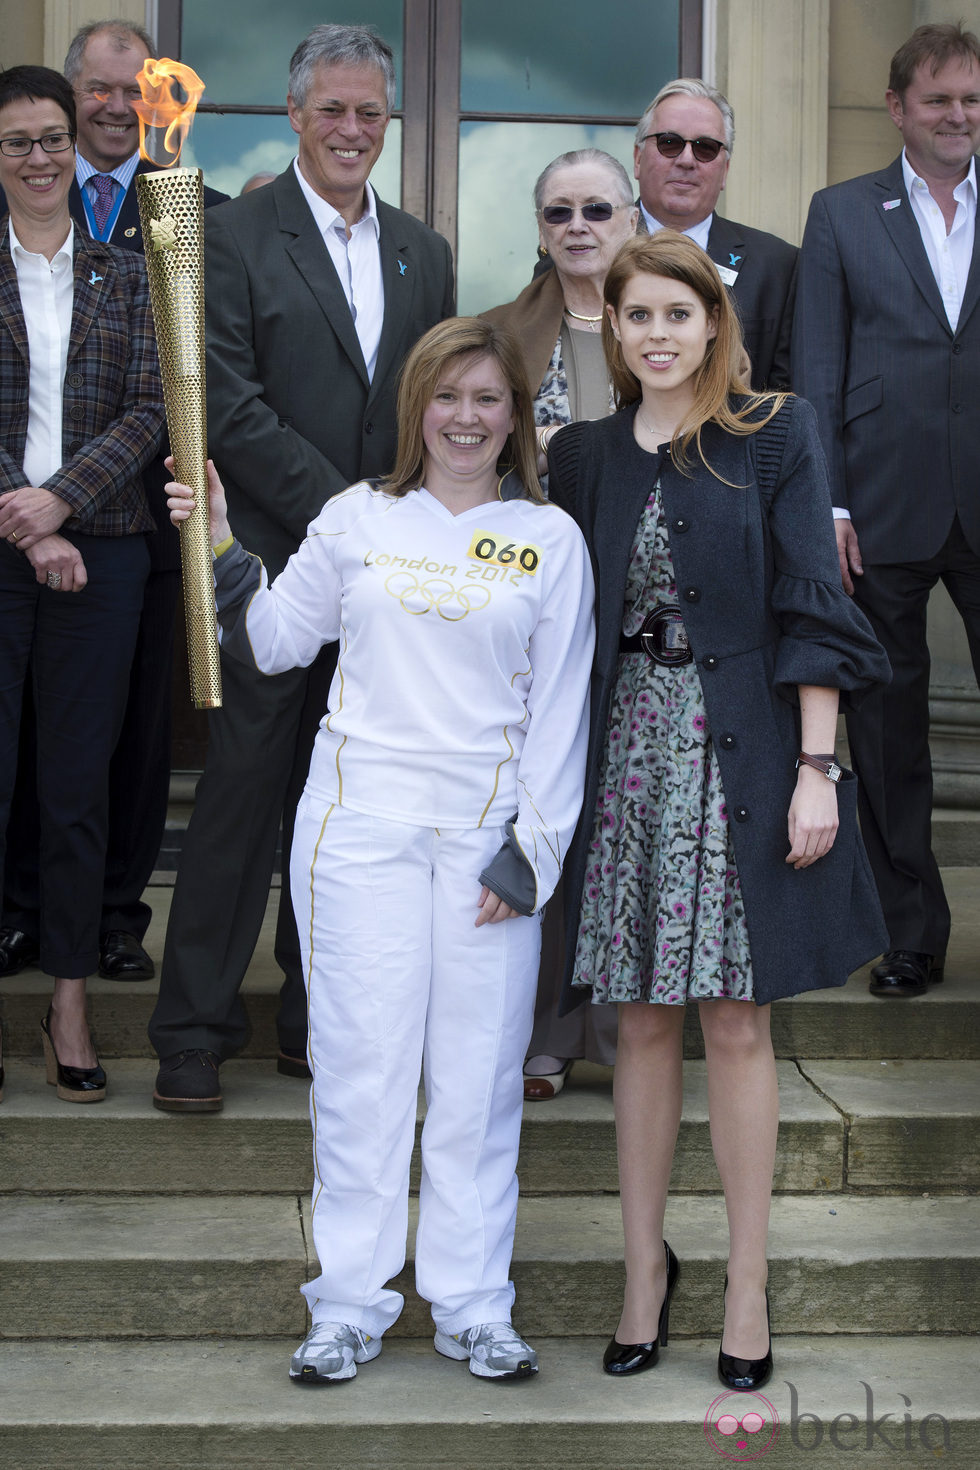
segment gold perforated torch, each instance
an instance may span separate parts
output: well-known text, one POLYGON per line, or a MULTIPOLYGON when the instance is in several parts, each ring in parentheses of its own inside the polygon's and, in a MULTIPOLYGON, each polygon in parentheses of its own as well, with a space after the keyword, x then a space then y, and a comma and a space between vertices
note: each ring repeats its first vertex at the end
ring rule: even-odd
MULTIPOLYGON (((222 703, 207 487, 203 227, 203 178, 200 169, 165 166, 158 172, 137 173, 136 187, 175 478, 195 490, 195 509, 180 527, 181 562, 192 702, 197 709, 218 708, 222 703)), ((134 105, 140 120, 140 152, 145 160, 157 164, 147 145, 148 129, 164 130, 161 144, 155 131, 166 165, 176 164, 204 84, 191 68, 168 59, 147 59, 138 78, 143 101, 134 105)))

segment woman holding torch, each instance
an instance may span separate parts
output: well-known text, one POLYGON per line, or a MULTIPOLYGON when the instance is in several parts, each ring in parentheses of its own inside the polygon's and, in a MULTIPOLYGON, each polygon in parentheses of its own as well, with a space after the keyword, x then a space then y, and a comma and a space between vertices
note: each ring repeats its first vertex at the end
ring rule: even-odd
MULTIPOLYGON (((537 1371, 536 1354, 509 1325, 514 1289, 508 1278, 517 1208, 516 1166, 523 1096, 522 1064, 532 1024, 542 906, 554 889, 581 802, 592 638, 592 580, 583 539, 568 516, 543 500, 538 482, 530 391, 516 342, 484 320, 448 319, 422 336, 406 362, 398 398, 398 458, 388 480, 356 484, 327 504, 271 588, 260 563, 232 540, 221 486, 212 469, 209 483, 218 608, 225 650, 270 674, 309 663, 324 643, 339 640, 338 664, 296 821, 290 871, 308 982, 315 1179, 312 1220, 321 1273, 304 1288, 314 1326, 290 1364, 293 1380, 310 1385, 348 1378, 377 1353, 404 1300, 386 1285, 404 1264, 409 1180, 420 1069, 427 1097, 416 1257, 417 1288, 432 1304, 436 1349, 484 1378, 524 1378, 537 1371)), ((188 515, 192 492, 174 484, 171 505, 176 522, 188 515)))

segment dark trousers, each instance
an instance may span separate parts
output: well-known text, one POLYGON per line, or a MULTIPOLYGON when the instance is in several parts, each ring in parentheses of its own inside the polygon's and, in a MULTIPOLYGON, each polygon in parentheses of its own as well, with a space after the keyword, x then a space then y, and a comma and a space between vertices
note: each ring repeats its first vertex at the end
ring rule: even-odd
POLYGON ((279 1044, 292 1050, 305 1050, 307 1029, 305 988, 289 889, 288 856, 296 804, 305 783, 317 727, 324 712, 337 649, 324 649, 311 667, 267 678, 222 654, 223 707, 209 715, 209 747, 181 857, 166 938, 158 1001, 148 1029, 151 1041, 161 1058, 189 1048, 214 1051, 223 1059, 242 1047, 247 1037, 247 1021, 239 991, 255 947, 265 913, 280 826, 283 830, 282 876, 275 955, 285 973, 278 1020, 279 1044))
POLYGON ((38 875, 40 967, 50 975, 79 979, 96 969, 107 835, 108 771, 121 725, 149 561, 145 536, 91 537, 62 532, 80 549, 90 579, 81 593, 55 592, 38 584, 27 558, 0 543, 0 854, 14 878, 39 855, 38 875), (7 837, 17 773, 22 709, 29 680, 36 720, 36 750, 28 780, 36 783, 39 837, 28 850, 20 851, 17 836, 7 837))
POLYGON ((860 779, 859 806, 861 828, 889 932, 891 948, 904 948, 944 956, 950 932, 950 912, 931 845, 933 783, 929 744, 929 652, 926 633, 926 609, 930 592, 941 578, 965 624, 975 673, 980 681, 980 558, 968 547, 957 520, 942 550, 927 562, 865 567, 864 576, 855 579, 855 600, 868 617, 892 664, 892 682, 885 689, 873 691, 846 720, 853 766, 860 779))
MULTIPOLYGON (((180 583, 178 570, 151 570, 145 586, 121 732, 110 764, 108 832, 99 934, 121 929, 142 939, 148 927, 152 912, 142 898, 156 864, 166 820, 170 778, 171 680, 175 619, 180 583)), ((33 698, 25 700, 21 734, 21 754, 8 834, 8 858, 4 876, 3 925, 37 936, 39 929, 39 818, 33 760, 24 758, 37 747, 33 698)))

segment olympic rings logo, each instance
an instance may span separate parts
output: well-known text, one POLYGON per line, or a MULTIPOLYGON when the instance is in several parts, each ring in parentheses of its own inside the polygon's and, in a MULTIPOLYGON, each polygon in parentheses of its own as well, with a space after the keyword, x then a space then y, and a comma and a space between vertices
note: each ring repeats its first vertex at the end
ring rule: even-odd
POLYGON ((420 616, 434 610, 444 620, 452 622, 460 621, 470 613, 485 609, 491 600, 491 589, 479 584, 467 584, 458 587, 444 578, 432 578, 423 582, 407 570, 390 573, 385 582, 385 587, 389 594, 398 599, 403 609, 413 616, 420 616))

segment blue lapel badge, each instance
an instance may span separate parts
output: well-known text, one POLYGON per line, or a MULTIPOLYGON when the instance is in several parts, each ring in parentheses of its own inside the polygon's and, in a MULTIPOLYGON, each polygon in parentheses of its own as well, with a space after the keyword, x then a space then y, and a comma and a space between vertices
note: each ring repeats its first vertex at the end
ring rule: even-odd
POLYGON ((884 210, 889 211, 894 209, 900 206, 903 201, 899 198, 895 198, 884 202, 882 206, 884 210))
POLYGON ((403 278, 406 274, 407 270, 407 264, 400 258, 398 258, 397 262, 400 274, 403 278))
POLYGON ((733 253, 730 253, 730 263, 731 267, 737 266, 742 257, 733 253))
POLYGON ((103 276, 97 274, 94 269, 91 272, 89 285, 93 285, 103 280, 103 276))

